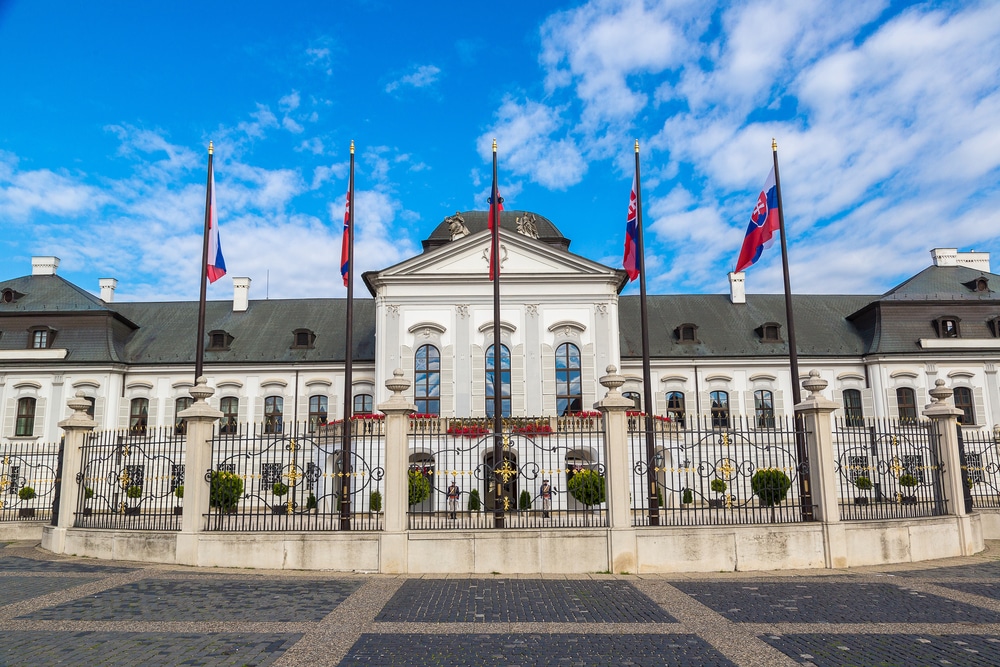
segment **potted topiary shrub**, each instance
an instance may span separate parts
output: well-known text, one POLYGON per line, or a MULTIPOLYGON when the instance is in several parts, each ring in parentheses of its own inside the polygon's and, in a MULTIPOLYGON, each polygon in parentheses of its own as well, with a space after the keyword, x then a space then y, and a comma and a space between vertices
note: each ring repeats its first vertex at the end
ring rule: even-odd
POLYGON ((919 480, 912 474, 907 473, 902 475, 897 479, 900 486, 905 488, 910 493, 906 494, 901 494, 900 503, 904 505, 914 505, 918 502, 916 496, 913 491, 914 487, 919 486, 919 480))
POLYGON ((240 476, 228 471, 216 470, 211 472, 210 493, 210 507, 216 508, 223 513, 234 513, 243 494, 244 482, 240 476))
POLYGON ((410 506, 416 505, 422 502, 428 498, 430 494, 430 483, 424 475, 420 471, 414 470, 410 470, 408 474, 408 501, 410 506))
MULTIPOLYGON (((178 485, 174 490, 175 497, 179 500, 183 499, 184 495, 184 485, 178 485)), ((174 515, 183 515, 183 508, 180 504, 176 504, 174 508, 174 515)))
POLYGON ((594 470, 585 468, 576 472, 568 482, 568 490, 575 499, 588 507, 605 502, 605 482, 604 477, 594 470))
MULTIPOLYGON (((271 489, 273 494, 280 499, 288 493, 289 487, 285 484, 279 481, 273 484, 271 489)), ((288 514, 288 504, 281 502, 277 502, 272 507, 273 514, 288 514)))
POLYGON ((381 492, 377 490, 373 490, 370 494, 369 501, 369 511, 376 514, 380 514, 382 510, 382 496, 381 492))
POLYGON ((307 502, 306 507, 307 511, 316 511, 318 507, 318 502, 316 497, 314 493, 310 492, 307 498, 307 502))
MULTIPOLYGON (((138 485, 132 485, 126 488, 126 497, 131 500, 136 501, 140 500, 142 496, 142 487, 138 485)), ((127 515, 138 515, 141 509, 138 503, 132 505, 132 504, 125 506, 124 513, 127 515)))
POLYGON ((526 490, 522 490, 519 496, 518 507, 519 511, 523 512, 527 512, 531 510, 532 502, 530 491, 526 490))
POLYGON ((866 505, 870 502, 866 492, 872 489, 873 485, 870 479, 865 476, 858 476, 854 481, 854 485, 858 490, 862 492, 861 495, 855 497, 854 502, 858 505, 866 505))
POLYGON ((469 495, 468 506, 468 510, 471 512, 479 512, 482 507, 482 503, 480 493, 478 489, 472 489, 469 495))
POLYGON ((90 516, 92 513, 92 509, 86 501, 88 501, 92 499, 94 495, 94 490, 90 487, 85 487, 84 492, 84 499, 85 501, 83 511, 83 516, 90 516))
POLYGON ((727 483, 722 479, 716 478, 711 481, 710 485, 710 489, 720 496, 717 498, 709 499, 709 508, 725 508, 725 499, 721 496, 724 494, 728 487, 727 483))
POLYGON ((751 491, 756 495, 763 506, 772 508, 772 521, 774 521, 774 507, 784 500, 791 486, 791 480, 785 472, 776 468, 764 468, 756 471, 751 479, 751 491))
MULTIPOLYGON (((18 498, 23 501, 29 501, 37 497, 37 495, 33 487, 25 486, 18 491, 18 498)), ((18 516, 22 518, 33 518, 35 515, 35 508, 21 507, 19 510, 18 516)))
POLYGON ((693 504, 694 499, 693 490, 690 488, 686 487, 681 490, 681 503, 686 506, 693 504))

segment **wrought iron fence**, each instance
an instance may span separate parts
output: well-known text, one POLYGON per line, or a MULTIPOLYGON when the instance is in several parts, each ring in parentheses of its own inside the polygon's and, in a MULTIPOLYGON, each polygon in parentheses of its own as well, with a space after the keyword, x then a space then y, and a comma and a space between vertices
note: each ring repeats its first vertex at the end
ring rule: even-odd
POLYGON ((628 429, 633 477, 631 493, 633 525, 715 525, 801 522, 811 515, 812 507, 802 503, 799 491, 800 478, 808 473, 808 461, 798 461, 796 439, 806 435, 796 430, 791 420, 773 419, 762 429, 756 420, 738 420, 728 417, 722 424, 718 417, 699 419, 688 417, 683 425, 658 416, 648 419, 640 413, 628 413, 628 429), (657 511, 651 511, 651 490, 655 487, 657 511), (647 424, 652 421, 652 443, 647 440, 647 424))
POLYGON ((360 415, 351 420, 349 455, 345 457, 343 423, 320 425, 305 423, 249 424, 230 432, 216 434, 213 440, 212 469, 205 475, 210 484, 210 510, 207 529, 221 531, 283 531, 381 530, 382 526, 384 431, 381 415, 360 415))
POLYGON ((604 434, 601 414, 595 412, 557 418, 512 418, 504 420, 504 432, 494 435, 492 419, 442 419, 418 416, 411 418, 409 431, 408 524, 410 529, 531 528, 555 528, 607 526, 607 508, 605 494, 604 434))
POLYGON ((941 479, 939 440, 930 422, 883 420, 867 420, 861 428, 853 421, 837 420, 834 437, 841 520, 874 520, 944 515, 946 511, 941 479))
POLYGON ((24 441, 12 442, 0 442, 0 521, 29 520, 47 520, 51 518, 52 506, 55 498, 59 443, 40 443, 24 441))
POLYGON ((983 508, 1000 508, 1000 432, 994 431, 986 432, 975 430, 964 430, 958 426, 961 451, 963 458, 963 481, 965 485, 967 498, 972 501, 969 510, 983 508))
POLYGON ((82 449, 82 465, 75 479, 81 487, 73 525, 80 527, 131 530, 180 530, 183 499, 185 436, 173 428, 155 429, 149 428, 142 431, 132 430, 94 432, 86 436, 82 449))

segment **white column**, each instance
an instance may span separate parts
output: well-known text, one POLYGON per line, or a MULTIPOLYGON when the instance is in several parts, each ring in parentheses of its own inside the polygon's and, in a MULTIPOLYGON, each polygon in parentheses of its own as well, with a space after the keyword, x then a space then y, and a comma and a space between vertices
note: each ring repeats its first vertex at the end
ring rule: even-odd
POLYGON ((416 411, 416 406, 408 402, 403 393, 410 388, 410 381, 404 378, 402 369, 397 368, 393 373, 393 377, 385 382, 385 386, 393 393, 387 401, 378 405, 378 410, 385 414, 385 488, 383 501, 384 515, 384 529, 380 539, 380 572, 384 574, 404 573, 408 571, 407 526, 408 494, 408 461, 409 457, 408 434, 409 416, 416 411))
POLYGON ((626 381, 613 365, 608 365, 606 376, 600 377, 600 383, 609 390, 604 398, 593 406, 603 413, 605 426, 606 498, 608 506, 610 550, 610 571, 615 572, 636 572, 638 563, 636 535, 631 519, 630 489, 632 472, 628 455, 627 410, 633 408, 632 400, 623 397, 619 389, 626 381))
POLYGON ((185 467, 182 528, 177 537, 175 556, 177 564, 198 565, 198 540, 204 526, 204 516, 209 513, 210 483, 205 477, 212 465, 212 440, 215 422, 224 415, 213 407, 206 400, 215 393, 204 376, 200 376, 189 392, 194 400, 190 407, 178 413, 177 417, 186 420, 185 467))

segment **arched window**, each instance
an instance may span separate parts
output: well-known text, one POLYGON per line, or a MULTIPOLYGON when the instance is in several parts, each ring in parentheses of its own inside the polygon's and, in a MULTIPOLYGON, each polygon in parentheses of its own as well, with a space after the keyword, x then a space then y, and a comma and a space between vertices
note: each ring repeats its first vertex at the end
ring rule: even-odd
POLYGON ((956 408, 963 411, 963 415, 959 416, 958 423, 965 425, 975 425, 975 415, 972 390, 967 387, 954 387, 954 403, 956 408))
POLYGON ((712 428, 729 428, 729 394, 725 391, 713 391, 710 393, 711 415, 712 428))
POLYGON ((666 400, 667 417, 673 422, 678 424, 684 426, 686 416, 685 397, 683 393, 679 391, 672 391, 667 393, 666 400))
POLYGON ((309 432, 314 432, 318 426, 327 422, 328 416, 328 397, 323 395, 314 395, 309 398, 309 407, 308 424, 309 432))
POLYGON ((773 393, 769 390, 757 390, 754 392, 756 428, 761 429, 771 429, 775 428, 774 400, 773 393))
POLYGON ((418 413, 438 415, 440 411, 440 353, 436 347, 428 344, 418 348, 415 357, 415 381, 414 386, 415 396, 414 400, 418 413))
POLYGON ((557 347, 555 359, 557 411, 559 416, 582 411, 582 386, 581 357, 579 349, 576 345, 569 343, 563 343, 557 347))
MULTIPOLYGON (((500 345, 500 357, 501 417, 507 417, 511 416, 511 362, 509 349, 504 345, 500 345)), ((494 417, 495 397, 494 345, 490 345, 485 356, 486 377, 485 381, 486 393, 486 413, 488 417, 494 417)))
POLYGON ((186 420, 179 417, 179 413, 192 405, 193 401, 191 396, 177 398, 175 402, 175 434, 182 435, 186 433, 186 420))
POLYGON ((223 414, 220 424, 219 434, 234 434, 238 433, 238 421, 239 399, 236 397, 223 397, 220 403, 220 409, 223 414))
POLYGON ((353 410, 354 414, 371 414, 373 411, 373 396, 370 394, 358 394, 354 396, 354 405, 353 410))
POLYGON ((23 397, 17 400, 17 414, 15 436, 33 436, 33 432, 35 417, 36 399, 32 397, 23 397))
POLYGON ((913 389, 908 387, 901 387, 896 389, 896 394, 899 420, 905 422, 912 422, 917 420, 916 404, 915 393, 913 389))
POLYGON ((845 414, 845 424, 849 427, 864 427, 864 420, 861 391, 856 389, 847 389, 843 391, 843 398, 845 414))
POLYGON ((148 412, 149 402, 147 398, 133 398, 130 403, 130 408, 129 431, 134 434, 139 435, 145 435, 147 430, 148 422, 148 412))
POLYGON ((632 391, 623 392, 623 398, 632 400, 633 404, 633 409, 641 412, 642 408, 642 400, 641 395, 637 392, 632 391))
POLYGON ((271 434, 281 433, 282 429, 283 415, 283 398, 279 396, 267 396, 264 402, 264 433, 271 434))

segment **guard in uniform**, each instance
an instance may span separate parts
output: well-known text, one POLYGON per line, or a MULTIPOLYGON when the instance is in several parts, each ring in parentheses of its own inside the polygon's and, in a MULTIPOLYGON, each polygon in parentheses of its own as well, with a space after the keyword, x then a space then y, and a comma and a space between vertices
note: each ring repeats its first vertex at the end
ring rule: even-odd
POLYGON ((552 491, 550 483, 548 479, 543 479, 543 481, 540 489, 540 493, 542 500, 543 518, 549 518, 549 514, 551 509, 551 503, 552 491))
POLYGON ((456 519, 456 514, 458 506, 458 503, 461 492, 455 478, 453 476, 451 483, 447 489, 446 493, 448 510, 450 513, 450 519, 456 519))

